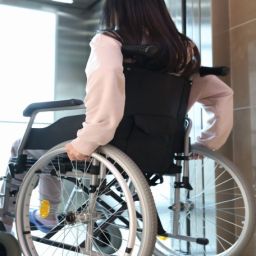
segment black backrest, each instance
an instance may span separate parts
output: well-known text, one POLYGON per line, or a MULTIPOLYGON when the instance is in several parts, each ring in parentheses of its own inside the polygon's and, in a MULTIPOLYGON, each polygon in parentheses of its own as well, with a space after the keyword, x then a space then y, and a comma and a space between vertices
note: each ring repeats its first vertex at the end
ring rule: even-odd
POLYGON ((190 91, 190 81, 182 77, 173 75, 166 73, 128 66, 130 67, 125 67, 126 89, 126 100, 124 117, 117 129, 114 139, 111 143, 119 148, 130 156, 139 166, 144 171, 158 173, 169 172, 172 168, 172 162, 174 153, 183 152, 184 148, 184 142, 185 130, 184 121, 187 111, 187 104, 190 91))

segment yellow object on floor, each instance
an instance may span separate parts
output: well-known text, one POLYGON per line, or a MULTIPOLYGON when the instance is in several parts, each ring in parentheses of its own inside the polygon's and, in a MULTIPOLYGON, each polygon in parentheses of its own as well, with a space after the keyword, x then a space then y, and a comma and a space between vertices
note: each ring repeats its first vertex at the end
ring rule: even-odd
POLYGON ((50 202, 47 200, 42 200, 40 206, 39 213, 41 218, 47 218, 49 216, 50 210, 50 202))
POLYGON ((156 237, 159 238, 157 239, 164 241, 168 239, 168 236, 160 235, 156 237))

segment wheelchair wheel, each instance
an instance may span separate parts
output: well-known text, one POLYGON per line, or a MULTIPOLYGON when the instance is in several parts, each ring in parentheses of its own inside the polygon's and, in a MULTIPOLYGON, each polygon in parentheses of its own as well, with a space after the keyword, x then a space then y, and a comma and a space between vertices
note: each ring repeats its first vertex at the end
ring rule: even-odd
MULTIPOLYGON (((180 191, 181 198, 180 203, 181 210, 179 222, 179 235, 197 238, 205 238, 209 240, 208 245, 202 245, 192 242, 163 237, 158 237, 156 244, 154 256, 172 255, 221 256, 233 256, 242 255, 242 251, 252 236, 254 227, 255 209, 253 194, 250 188, 241 175, 242 173, 234 164, 216 152, 211 151, 202 146, 194 145, 191 152, 200 154, 204 158, 196 160, 189 160, 190 183, 194 190, 188 190, 182 188, 180 191)), ((156 206, 162 223, 167 232, 172 234, 173 214, 175 210, 174 195, 174 177, 170 176, 165 176, 162 188, 157 187, 152 189, 157 203, 156 206)))
POLYGON ((156 214, 152 194, 144 177, 136 165, 124 154, 114 147, 106 146, 98 153, 94 153, 88 162, 69 162, 63 147, 55 147, 38 160, 30 169, 25 177, 18 194, 16 216, 16 228, 19 242, 24 256, 33 255, 114 255, 152 255, 156 234, 156 214), (56 213, 60 222, 46 234, 31 227, 29 220, 29 208, 39 208, 38 199, 38 187, 34 187, 41 175, 49 175, 59 180, 62 194, 61 201, 56 213), (143 240, 137 240, 137 232, 142 232, 143 240), (142 220, 138 226, 138 218, 142 220), (147 242, 152 243, 149 247, 147 242))
POLYGON ((125 154, 121 151, 111 145, 107 145, 100 150, 110 162, 111 161, 125 178, 128 185, 133 196, 136 212, 137 220, 136 247, 131 255, 138 256, 150 256, 153 254, 154 246, 156 241, 157 229, 157 218, 156 209, 153 196, 151 190, 145 177, 135 163, 125 154))
POLYGON ((0 255, 3 256, 20 256, 21 254, 21 253, 18 242, 14 236, 8 233, 1 231, 0 232, 0 255))

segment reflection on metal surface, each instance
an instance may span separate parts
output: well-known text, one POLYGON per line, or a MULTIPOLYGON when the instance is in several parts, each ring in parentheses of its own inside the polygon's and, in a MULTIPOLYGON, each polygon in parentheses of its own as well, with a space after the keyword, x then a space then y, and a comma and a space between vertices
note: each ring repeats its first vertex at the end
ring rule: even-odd
POLYGON ((64 3, 71 4, 73 3, 73 0, 52 0, 52 1, 64 3))
POLYGON ((211 0, 189 0, 183 1, 169 0, 165 0, 166 3, 174 21, 175 21, 177 28, 182 32, 182 3, 186 2, 186 34, 196 43, 200 50, 202 57, 202 64, 208 66, 206 65, 212 66, 212 34, 211 36, 212 31, 211 26, 212 26, 211 21, 211 0))
POLYGON ((89 42, 93 36, 97 27, 99 18, 100 1, 96 0, 74 0, 72 4, 58 3, 51 0, 0 0, 0 4, 13 5, 19 7, 44 11, 48 12, 52 12, 57 15, 56 38, 56 55, 55 70, 56 74, 55 81, 55 99, 78 98, 83 99, 84 95, 84 87, 86 79, 85 76, 84 71, 89 52, 89 42))
MULTIPOLYGON (((188 0, 184 1, 170 0, 166 0, 167 5, 179 31, 184 32, 185 30, 186 35, 194 41, 198 47, 201 53, 202 65, 208 66, 212 66, 212 35, 211 12, 211 0, 188 0), (182 9, 184 3, 186 3, 186 13, 184 14, 184 9, 182 9), (184 16, 186 16, 186 24, 182 24, 184 16)), ((194 139, 199 135, 201 130, 204 126, 205 119, 204 112, 202 111, 200 106, 195 104, 189 113, 190 118, 193 120, 193 128, 191 132, 191 136, 192 142, 196 140, 194 139)), ((202 182, 204 181, 202 176, 198 176, 198 182, 202 182)), ((211 235, 214 236, 214 229, 211 235)), ((214 181, 214 176, 210 178, 214 181)), ((184 246, 183 250, 186 250, 186 246, 184 246)))
POLYGON ((174 21, 179 31, 182 31, 182 16, 181 5, 181 1, 173 0, 167 0, 165 1, 169 11, 170 11, 172 18, 174 21))

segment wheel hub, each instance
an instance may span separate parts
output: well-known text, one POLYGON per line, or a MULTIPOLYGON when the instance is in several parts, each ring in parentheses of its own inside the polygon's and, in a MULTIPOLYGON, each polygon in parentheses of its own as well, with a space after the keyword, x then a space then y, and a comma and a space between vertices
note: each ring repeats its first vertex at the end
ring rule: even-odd
POLYGON ((65 217, 66 222, 69 224, 74 225, 76 223, 82 223, 86 224, 93 219, 93 221, 97 221, 103 218, 103 216, 101 212, 88 213, 84 212, 79 213, 73 212, 68 212, 66 216, 65 217))
MULTIPOLYGON (((186 212, 190 211, 194 209, 194 203, 192 201, 188 200, 185 202, 180 202, 180 211, 186 211, 186 212)), ((174 211, 178 210, 177 209, 177 206, 178 205, 174 204, 169 207, 167 208, 174 211)))

